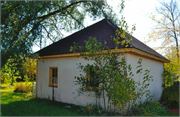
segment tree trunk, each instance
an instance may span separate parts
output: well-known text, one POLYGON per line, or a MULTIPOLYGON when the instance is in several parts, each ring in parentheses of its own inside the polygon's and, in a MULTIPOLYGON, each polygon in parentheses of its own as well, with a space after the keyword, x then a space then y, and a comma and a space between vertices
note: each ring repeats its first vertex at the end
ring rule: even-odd
POLYGON ((104 91, 103 89, 103 93, 104 105, 104 109, 106 112, 106 107, 105 96, 104 91))

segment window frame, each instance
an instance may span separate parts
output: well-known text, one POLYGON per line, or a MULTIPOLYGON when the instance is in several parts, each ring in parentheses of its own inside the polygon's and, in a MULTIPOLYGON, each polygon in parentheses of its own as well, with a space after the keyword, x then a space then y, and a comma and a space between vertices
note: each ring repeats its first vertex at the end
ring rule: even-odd
POLYGON ((57 87, 58 85, 58 67, 49 67, 49 86, 53 87, 57 87), (52 81, 52 75, 53 69, 57 69, 57 83, 55 84, 54 82, 54 84, 50 81, 52 81))
MULTIPOLYGON (((91 79, 92 81, 91 77, 92 79, 91 74, 91 69, 92 71, 91 66, 92 65, 87 66, 89 67, 87 71, 86 72, 87 83, 86 84, 86 90, 89 91, 97 91, 99 87, 99 83, 98 82, 98 86, 94 85, 91 85, 91 79)), ((94 70, 93 72, 95 73, 94 70)), ((93 77, 93 79, 94 79, 94 78, 93 77)), ((99 78, 98 77, 98 79, 99 79, 99 78)))

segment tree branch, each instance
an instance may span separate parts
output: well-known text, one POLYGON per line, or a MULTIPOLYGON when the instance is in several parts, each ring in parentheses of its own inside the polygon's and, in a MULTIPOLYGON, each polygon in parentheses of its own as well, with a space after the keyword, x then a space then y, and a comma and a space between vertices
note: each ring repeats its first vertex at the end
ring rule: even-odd
POLYGON ((86 27, 78 20, 68 11, 66 10, 67 13, 77 22, 81 25, 83 26, 84 29, 86 27))
POLYGON ((72 3, 69 5, 60 9, 55 11, 43 16, 36 18, 39 19, 41 21, 42 19, 42 21, 46 19, 46 18, 56 14, 62 11, 63 10, 65 10, 76 4, 84 2, 88 2, 86 1, 78 1, 80 2, 76 2, 72 3))
POLYGON ((53 39, 51 39, 49 35, 51 34, 49 33, 44 25, 40 24, 45 30, 47 33, 47 37, 54 43, 53 39))
POLYGON ((12 10, 20 6, 21 5, 25 5, 23 4, 17 4, 14 6, 9 10, 3 9, 3 6, 2 8, 1 6, 2 10, 1 14, 2 13, 1 19, 2 17, 2 22, 0 23, 4 24, 5 19, 7 19, 7 17, 8 17, 11 12, 12 14, 12 10), (4 14, 3 10, 6 10, 7 13, 4 14))

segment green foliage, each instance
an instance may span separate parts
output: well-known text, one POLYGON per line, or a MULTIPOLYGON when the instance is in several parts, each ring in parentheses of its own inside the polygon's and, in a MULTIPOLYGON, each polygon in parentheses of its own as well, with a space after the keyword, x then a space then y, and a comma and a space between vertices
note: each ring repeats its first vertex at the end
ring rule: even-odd
POLYGON ((165 63, 164 66, 165 70, 164 71, 164 77, 165 83, 163 86, 167 87, 173 85, 174 80, 180 80, 178 77, 180 75, 179 56, 180 55, 179 50, 180 49, 179 40, 180 35, 179 34, 180 24, 178 18, 180 18, 179 12, 180 13, 179 9, 180 4, 176 0, 164 1, 163 0, 158 2, 161 4, 156 9, 156 13, 158 14, 151 14, 151 19, 156 22, 156 24, 155 28, 149 35, 149 41, 163 40, 161 47, 157 47, 156 50, 158 49, 160 51, 170 60, 170 63, 165 63))
POLYGON ((9 84, 13 85, 13 83, 14 83, 16 78, 19 78, 19 72, 16 66, 17 66, 17 64, 14 59, 9 59, 7 63, 1 70, 1 83, 9 84))
POLYGON ((21 57, 19 58, 9 59, 2 69, 1 70, 1 83, 9 84, 13 85, 13 83, 19 80, 22 81, 28 80, 31 81, 35 80, 36 74, 36 59, 31 58, 27 57, 25 58, 21 57))
MULTIPOLYGON (((28 93, 18 93, 13 92, 14 90, 14 88, 12 86, 11 88, 1 88, 1 116, 87 116, 85 110, 82 110, 82 107, 65 103, 53 101, 46 99, 40 99, 33 97, 29 96, 28 93), (67 106, 71 106, 71 108, 64 108, 67 106)), ((165 114, 157 114, 155 115, 166 116, 164 115, 169 116, 176 115, 177 117, 177 114, 174 114, 169 113, 165 114)), ((92 112, 92 116, 93 115, 101 116, 99 115, 97 110, 102 110, 100 109, 102 108, 96 108, 98 109, 94 111, 97 112, 93 114, 92 112)), ((137 111, 141 114, 137 114, 135 115, 138 116, 142 115, 137 107, 137 111)), ((103 114, 103 110, 101 115, 108 115, 105 113, 103 114)), ((154 108, 153 111, 155 111, 157 112, 154 108)), ((155 109, 157 107, 156 105, 155 109)), ((2 87, 2 83, 1 86, 2 87)), ((4 83, 3 86, 4 87, 4 83)), ((118 116, 120 116, 119 114, 118 116)))
POLYGON ((79 115, 86 116, 82 114, 77 112, 80 108, 81 107, 71 104, 53 101, 46 99, 40 99, 33 97, 27 93, 22 93, 14 92, 14 87, 10 87, 12 88, 1 89, 1 116, 81 116, 79 115), (70 106, 72 108, 65 108, 66 106, 70 106))
POLYGON ((23 55, 27 56, 27 54, 31 52, 31 47, 35 44, 42 47, 42 42, 46 42, 48 38, 52 42, 59 40, 63 37, 62 31, 71 31, 74 29, 80 29, 84 27, 83 25, 86 15, 87 15, 94 19, 106 17, 115 23, 119 21, 115 12, 113 12, 112 8, 108 5, 106 1, 100 0, 95 0, 97 1, 91 0, 87 1, 77 0, 69 0, 67 1, 63 0, 61 1, 1 1, 1 15, 2 19, 1 26, 1 53, 2 57, 1 68, 5 65, 8 59, 16 57, 19 57, 23 55))
POLYGON ((146 101, 148 102, 144 102, 143 104, 133 106, 132 109, 132 111, 130 115, 137 116, 155 116, 168 115, 168 112, 165 106, 164 108, 159 102, 152 102, 146 101))
POLYGON ((172 106, 179 107, 179 85, 175 85, 168 87, 164 89, 162 93, 161 100, 169 102, 167 103, 170 104, 172 106))
MULTIPOLYGON (((151 91, 147 89, 150 84, 149 81, 153 81, 152 77, 153 78, 150 74, 150 70, 151 69, 147 68, 146 69, 144 72, 142 82, 140 81, 136 84, 139 85, 135 88, 139 89, 137 91, 136 97, 137 99, 135 100, 139 99, 138 103, 141 103, 141 99, 144 95, 146 99, 145 101, 151 101, 153 97, 150 92, 151 91)), ((136 74, 141 74, 143 72, 142 63, 142 59, 141 59, 137 62, 138 66, 137 67, 136 66, 137 70, 136 74)))
POLYGON ((8 88, 11 86, 7 84, 3 84, 1 83, 0 87, 1 89, 8 88))
POLYGON ((87 86, 94 87, 95 88, 99 86, 99 78, 98 74, 96 74, 97 69, 98 71, 98 67, 93 67, 95 66, 91 65, 88 64, 86 68, 86 72, 87 76, 86 76, 88 80, 87 82, 87 86))
POLYGON ((87 105, 79 108, 81 109, 77 112, 87 116, 106 116, 108 113, 104 111, 102 107, 99 105, 93 104, 89 103, 91 104, 87 104, 87 105))
POLYGON ((179 81, 178 80, 180 81, 179 73, 180 74, 179 60, 176 55, 176 50, 174 49, 176 48, 172 49, 167 52, 166 53, 167 60, 168 58, 170 61, 170 63, 165 63, 164 66, 165 71, 164 69, 164 75, 163 73, 165 82, 165 87, 167 87, 173 85, 174 80, 175 81, 179 81))
POLYGON ((23 83, 19 83, 21 84, 16 84, 14 88, 14 92, 19 92, 24 93, 31 92, 33 90, 31 84, 25 83, 26 84, 23 83))
MULTIPOLYGON (((106 111, 110 111, 114 105, 120 110, 126 111, 130 109, 130 106, 137 103, 137 99, 141 103, 141 97, 145 95, 145 97, 150 101, 152 97, 150 95, 150 90, 147 90, 148 86, 149 86, 149 82, 152 78, 153 77, 149 75, 150 71, 149 69, 146 69, 143 75, 143 81, 141 82, 135 82, 133 78, 134 74, 132 73, 132 69, 131 65, 127 65, 126 62, 126 58, 117 51, 114 52, 106 46, 107 42, 102 43, 97 41, 96 38, 94 38, 90 37, 89 40, 85 41, 85 46, 80 46, 76 43, 75 42, 74 47, 71 47, 71 51, 77 52, 75 51, 80 50, 81 50, 80 56, 83 56, 84 59, 88 61, 94 61, 94 62, 91 66, 93 70, 98 77, 99 86, 98 90, 95 91, 97 99, 98 98, 103 98, 104 102, 104 110, 106 111), (108 105, 106 105, 106 101, 105 97, 108 97, 108 105), (106 91, 107 95, 104 95, 106 91), (99 69, 94 69, 97 68, 99 69)), ((87 75, 80 74, 81 75, 75 77, 76 81, 75 81, 77 86, 78 84, 80 87, 78 90, 79 95, 87 91, 86 89, 87 85, 87 75)), ((86 73, 89 65, 82 65, 80 62, 77 67, 82 71, 86 73)), ((143 70, 141 64, 142 60, 139 60, 138 63, 137 69, 137 73, 141 74, 143 70)), ((119 42, 119 40, 113 37, 113 41, 119 42)), ((123 42, 125 44, 129 44, 127 42, 123 42)))
POLYGON ((23 66, 22 69, 23 67, 22 72, 24 73, 22 73, 25 77, 27 74, 27 76, 30 81, 34 81, 36 77, 36 59, 29 58, 25 58, 27 59, 23 62, 23 66))

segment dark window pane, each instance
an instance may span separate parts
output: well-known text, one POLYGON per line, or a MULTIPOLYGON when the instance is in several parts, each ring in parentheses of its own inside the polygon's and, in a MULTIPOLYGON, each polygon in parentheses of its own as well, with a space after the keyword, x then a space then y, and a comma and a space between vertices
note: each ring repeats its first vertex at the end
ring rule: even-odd
POLYGON ((53 68, 52 71, 52 77, 57 77, 57 68, 53 68))
POLYGON ((95 71, 92 70, 92 68, 91 66, 90 73, 90 86, 94 86, 98 87, 99 83, 99 78, 95 71))
POLYGON ((51 82, 55 84, 57 84, 57 77, 52 77, 52 81, 51 82))

